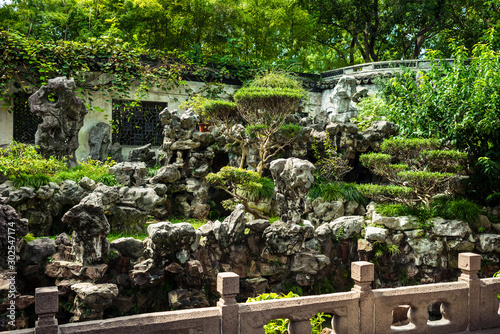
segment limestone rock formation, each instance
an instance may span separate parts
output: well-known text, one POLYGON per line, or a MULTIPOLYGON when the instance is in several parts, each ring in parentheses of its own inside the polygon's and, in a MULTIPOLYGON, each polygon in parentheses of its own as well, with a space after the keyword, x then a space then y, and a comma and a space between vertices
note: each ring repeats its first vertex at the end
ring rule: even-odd
POLYGON ((352 104, 353 98, 356 94, 356 79, 351 76, 343 76, 339 81, 335 87, 332 94, 329 98, 329 102, 326 107, 326 111, 331 122, 348 122, 352 118, 357 116, 357 111, 352 104))
POLYGON ((18 214, 14 208, 9 205, 0 204, 0 266, 6 268, 7 268, 8 252, 9 246, 16 244, 9 243, 9 236, 16 238, 24 236, 28 233, 28 221, 25 219, 20 219, 18 214), (14 231, 14 233, 9 233, 9 227, 10 231, 14 231))
POLYGON ((73 230, 73 254, 76 261, 85 265, 90 265, 102 261, 109 251, 109 240, 105 239, 110 230, 110 226, 104 212, 103 205, 103 195, 99 193, 93 193, 86 197, 77 205, 64 214, 62 221, 70 225, 73 230))
POLYGON ((156 161, 155 156, 156 156, 155 151, 151 148, 152 144, 148 144, 143 146, 132 149, 129 153, 128 160, 132 162, 143 162, 145 163, 147 167, 152 167, 154 166, 156 161))
POLYGON ((140 186, 144 184, 147 171, 146 164, 143 162, 123 162, 115 165, 109 168, 109 173, 114 175, 120 184, 127 186, 140 186))
POLYGON ((78 140, 78 133, 83 125, 84 117, 87 113, 83 100, 75 95, 76 84, 72 78, 68 80, 65 76, 48 80, 48 85, 43 86, 29 98, 30 107, 32 113, 42 118, 42 123, 38 125, 37 131, 35 135, 35 142, 40 148, 41 155, 45 158, 52 156, 59 158, 67 157, 72 162, 76 165, 76 159, 75 152, 79 145, 78 140))
POLYGON ((99 122, 90 130, 89 137, 90 158, 96 160, 105 161, 110 153, 111 137, 111 126, 104 122, 99 122))
POLYGON ((305 205, 304 198, 309 194, 310 188, 314 180, 312 172, 315 168, 311 162, 295 158, 279 159, 275 160, 271 163, 270 168, 275 185, 276 200, 278 205, 280 220, 284 222, 297 223, 301 222, 301 217, 305 209, 305 205))

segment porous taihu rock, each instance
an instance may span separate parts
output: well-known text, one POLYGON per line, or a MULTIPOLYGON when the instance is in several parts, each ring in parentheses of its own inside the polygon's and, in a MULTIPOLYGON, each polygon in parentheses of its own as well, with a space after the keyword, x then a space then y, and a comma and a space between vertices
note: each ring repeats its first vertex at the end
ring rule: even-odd
POLYGON ((62 221, 70 226, 73 230, 73 253, 75 260, 85 265, 90 265, 102 261, 109 251, 109 241, 105 238, 110 231, 110 225, 105 215, 102 201, 104 196, 99 193, 93 193, 80 201, 82 202, 72 208, 62 217, 62 221))
POLYGON ((47 85, 42 86, 39 90, 29 97, 31 112, 37 116, 42 118, 42 123, 38 125, 37 131, 35 135, 35 142, 40 148, 40 153, 45 158, 52 156, 59 158, 67 157, 74 164, 76 164, 75 150, 79 147, 78 138, 79 131, 83 125, 85 115, 87 111, 83 100, 75 94, 76 85, 73 79, 68 79, 65 77, 58 77, 53 79, 49 79, 47 85))
POLYGON ((89 138, 90 158, 96 160, 104 161, 107 159, 110 152, 111 138, 111 126, 104 122, 100 122, 95 125, 91 129, 89 134, 89 138))
POLYGON ((293 223, 297 224, 301 222, 301 217, 304 213, 305 207, 304 199, 309 193, 314 177, 312 173, 315 169, 314 165, 310 161, 294 158, 287 159, 278 159, 273 161, 270 165, 271 172, 275 185, 276 200, 277 202, 281 221, 293 223))

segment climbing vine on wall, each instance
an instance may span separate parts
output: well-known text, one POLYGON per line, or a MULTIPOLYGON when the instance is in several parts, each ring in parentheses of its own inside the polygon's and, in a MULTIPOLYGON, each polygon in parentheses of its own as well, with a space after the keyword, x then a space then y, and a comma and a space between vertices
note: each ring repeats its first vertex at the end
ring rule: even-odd
MULTIPOLYGON (((0 95, 0 99, 10 104, 12 100, 11 83, 16 89, 26 90, 46 84, 49 79, 59 76, 73 77, 85 101, 92 106, 92 92, 101 91, 107 98, 124 98, 128 94, 130 85, 138 87, 136 98, 143 98, 151 88, 156 87, 166 91, 179 87, 186 90, 188 94, 192 93, 186 84, 187 79, 216 82, 232 77, 238 80, 244 80, 255 71, 245 65, 230 67, 228 63, 214 64, 208 60, 159 51, 134 48, 118 39, 112 38, 95 38, 86 43, 70 41, 44 42, 27 38, 14 32, 0 31, 0 95), (244 73, 243 68, 248 68, 244 73)), ((209 84, 207 94, 214 95, 209 84)))

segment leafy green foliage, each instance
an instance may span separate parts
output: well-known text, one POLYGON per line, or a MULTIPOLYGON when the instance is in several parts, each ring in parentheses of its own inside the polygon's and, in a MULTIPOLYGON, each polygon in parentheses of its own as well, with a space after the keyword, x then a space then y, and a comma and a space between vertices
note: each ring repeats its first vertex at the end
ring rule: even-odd
POLYGON ((317 160, 315 164, 317 168, 314 172, 316 180, 316 184, 319 184, 330 181, 340 181, 353 168, 349 166, 349 161, 343 158, 332 145, 330 137, 328 135, 321 143, 318 143, 313 139, 311 146, 314 156, 317 160), (319 148, 320 144, 322 145, 322 150, 319 148))
MULTIPOLYGON (((288 329, 289 319, 272 319, 268 324, 264 325, 264 330, 266 334, 281 334, 288 333, 288 329)), ((247 302, 267 301, 270 300, 286 298, 295 298, 300 296, 290 291, 288 294, 267 293, 261 294, 254 298, 248 298, 247 302)), ((313 334, 318 334, 322 332, 324 322, 327 318, 331 318, 331 315, 326 314, 322 313, 318 313, 317 315, 310 320, 312 329, 311 332, 313 334)))
POLYGON ((369 96, 362 98, 360 102, 356 106, 358 110, 358 115, 356 118, 352 118, 351 122, 357 125, 360 132, 362 132, 369 128, 374 121, 381 121, 386 120, 385 116, 387 113, 388 106, 382 98, 370 95, 369 96))
POLYGON ((25 181, 29 184, 31 182, 36 184, 41 182, 42 183, 46 181, 45 177, 39 175, 49 175, 54 174, 59 171, 63 171, 67 170, 66 163, 53 157, 46 159, 42 158, 40 154, 36 151, 35 147, 30 145, 13 142, 5 149, 0 149, 0 172, 12 178, 14 181, 20 185, 25 181))
POLYGON ((110 167, 116 164, 113 160, 108 159, 107 161, 103 162, 96 160, 88 159, 90 160, 78 162, 78 165, 66 171, 59 172, 55 174, 52 178, 53 182, 59 183, 65 180, 72 180, 78 183, 83 177, 87 177, 93 180, 97 183, 101 182, 106 185, 111 186, 118 185, 118 181, 117 181, 115 176, 109 173, 108 171, 110 167))
POLYGON ((210 173, 206 176, 206 180, 210 183, 219 188, 222 189, 232 196, 232 206, 238 203, 240 203, 244 205, 246 211, 260 218, 266 218, 259 210, 248 205, 250 201, 256 201, 260 199, 270 198, 274 192, 274 185, 270 179, 262 177, 256 172, 230 166, 225 166, 217 173, 210 173))
POLYGON ((466 154, 455 150, 437 150, 440 146, 439 141, 433 138, 391 138, 384 141, 381 146, 382 153, 369 153, 360 155, 360 162, 374 173, 384 177, 394 185, 405 188, 391 188, 363 185, 359 190, 367 196, 382 201, 391 200, 411 204, 422 202, 430 204, 434 195, 446 189, 447 183, 459 173, 465 170, 464 166, 466 154), (412 191, 407 192, 408 188, 412 191))
POLYGON ((398 201, 406 202, 406 199, 412 197, 412 188, 408 187, 392 185, 363 184, 358 185, 358 190, 365 196, 373 199, 380 202, 391 201, 395 200, 398 201))
POLYGON ((452 198, 441 196, 432 202, 432 207, 435 212, 435 216, 439 216, 446 219, 452 219, 464 221, 468 223, 471 227, 475 227, 480 215, 482 214, 482 209, 476 204, 464 198, 452 198))
POLYGON ((279 129, 279 133, 288 139, 289 138, 294 138, 300 134, 302 129, 303 128, 299 125, 295 124, 283 124, 279 129))

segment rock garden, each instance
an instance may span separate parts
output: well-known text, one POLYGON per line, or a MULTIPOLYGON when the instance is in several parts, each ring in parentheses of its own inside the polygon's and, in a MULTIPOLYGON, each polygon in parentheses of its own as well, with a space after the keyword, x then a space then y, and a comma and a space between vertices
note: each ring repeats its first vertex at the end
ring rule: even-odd
MULTIPOLYGON (((132 150, 125 162, 118 143, 110 144, 111 127, 103 122, 96 125, 91 134, 91 156, 84 161, 75 161, 79 133, 87 109, 76 94, 73 80, 62 77, 52 79, 29 98, 31 111, 42 119, 36 135, 36 147, 15 142, 0 150, 0 267, 0 313, 7 312, 10 273, 16 271, 16 329, 34 326, 34 289, 45 286, 59 287, 59 324, 150 312, 212 306, 217 302, 216 277, 219 272, 234 272, 240 276, 241 293, 236 297, 240 303, 257 296, 308 295, 347 291, 354 285, 349 273, 351 261, 365 260, 375 263, 375 289, 456 280, 460 273, 457 262, 459 252, 473 251, 482 255, 482 275, 489 278, 500 270, 500 168, 491 151, 498 150, 498 137, 482 137, 477 147, 461 133, 445 138, 411 131, 408 119, 394 123, 389 116, 398 108, 401 116, 405 107, 398 97, 397 78, 385 86, 387 96, 397 96, 382 103, 388 114, 376 113, 382 100, 357 89, 353 76, 340 79, 325 110, 311 118, 304 109, 306 92, 298 78, 282 72, 270 72, 257 76, 227 100, 196 97, 186 103, 184 112, 165 108, 159 115, 165 140, 157 151, 148 145, 132 150), (207 132, 199 132, 198 123, 209 123, 207 132)), ((11 329, 6 317, 0 328, 11 329)))

